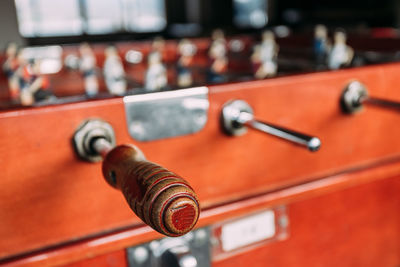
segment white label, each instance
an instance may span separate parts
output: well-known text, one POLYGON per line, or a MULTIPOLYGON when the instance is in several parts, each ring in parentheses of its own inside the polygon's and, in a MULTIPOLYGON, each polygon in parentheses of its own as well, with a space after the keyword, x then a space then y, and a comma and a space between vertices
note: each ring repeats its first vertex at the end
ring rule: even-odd
POLYGON ((273 211, 269 210, 252 216, 247 217, 231 223, 228 223, 222 226, 221 240, 222 242, 222 249, 227 252, 242 247, 273 237, 275 234, 275 215, 273 211))

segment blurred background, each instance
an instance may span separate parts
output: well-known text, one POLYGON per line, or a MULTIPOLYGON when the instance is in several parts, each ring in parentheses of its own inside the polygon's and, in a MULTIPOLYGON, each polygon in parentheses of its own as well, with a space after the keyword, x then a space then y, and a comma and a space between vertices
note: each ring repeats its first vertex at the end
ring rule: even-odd
POLYGON ((380 28, 385 27, 400 28, 400 1, 390 0, 358 0, 354 1, 334 0, 319 1, 315 0, 301 1, 287 0, 283 1, 263 0, 221 0, 217 1, 207 0, 67 0, 2 0, 0 4, 0 16, 1 20, 0 35, 0 44, 3 48, 7 42, 13 41, 23 45, 74 43, 85 41, 98 42, 144 39, 160 35, 166 38, 176 38, 208 36, 212 30, 218 27, 224 29, 228 34, 239 33, 250 33, 269 26, 285 25, 296 31, 306 31, 314 27, 318 22, 331 27, 343 27, 351 31, 365 32, 372 28, 380 28))

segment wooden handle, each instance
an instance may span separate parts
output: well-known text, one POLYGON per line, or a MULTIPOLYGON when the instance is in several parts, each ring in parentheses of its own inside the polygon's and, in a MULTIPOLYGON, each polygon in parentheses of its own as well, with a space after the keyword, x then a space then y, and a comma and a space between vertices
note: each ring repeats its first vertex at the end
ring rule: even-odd
POLYGON ((179 236, 188 232, 193 228, 197 221, 199 216, 199 202, 193 190, 190 186, 184 179, 162 167, 152 162, 146 161, 140 150, 133 146, 129 145, 121 145, 112 149, 105 157, 102 168, 104 176, 108 183, 122 192, 131 208, 135 213, 139 217, 147 224, 157 231, 165 235, 172 236, 179 236))

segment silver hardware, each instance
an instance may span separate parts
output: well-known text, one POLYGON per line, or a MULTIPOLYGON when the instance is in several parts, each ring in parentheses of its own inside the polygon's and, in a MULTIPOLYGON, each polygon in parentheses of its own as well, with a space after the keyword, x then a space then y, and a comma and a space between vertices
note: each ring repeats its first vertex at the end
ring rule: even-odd
POLYGON ((147 141, 190 134, 200 131, 205 125, 207 121, 209 104, 208 97, 208 87, 197 87, 193 88, 180 90, 128 96, 124 97, 125 108, 128 131, 131 137, 139 141, 147 141))
POLYGON ((64 60, 64 65, 67 69, 72 70, 79 70, 80 63, 80 59, 77 55, 71 54, 70 54, 66 56, 64 60))
POLYGON ((128 50, 125 54, 125 59, 128 63, 133 64, 137 64, 142 62, 143 60, 143 53, 139 51, 130 49, 132 50, 128 50))
POLYGON ((287 216, 286 215, 281 217, 280 217, 278 221, 280 227, 284 228, 288 227, 289 223, 289 220, 287 216))
POLYGON ((176 267, 180 266, 185 267, 207 267, 211 266, 210 247, 210 229, 206 227, 187 233, 192 237, 181 236, 183 237, 166 238, 148 243, 133 247, 127 249, 127 255, 129 266, 142 267, 176 267), (204 242, 196 242, 197 231, 204 242), (147 254, 147 258, 143 256, 147 254))
POLYGON ((267 133, 285 140, 290 141, 296 144, 307 147, 311 151, 316 151, 320 148, 321 142, 319 138, 301 133, 265 122, 258 121, 254 117, 252 108, 243 100, 234 100, 225 104, 222 111, 221 118, 222 127, 227 134, 237 136, 242 135, 247 132, 248 127, 262 132, 267 133))
POLYGON ((159 242, 154 240, 155 241, 153 241, 149 243, 149 247, 151 250, 155 250, 160 246, 159 242))
POLYGON ((195 233, 195 240, 196 244, 199 244, 200 245, 205 243, 208 242, 208 235, 206 230, 204 229, 198 229, 195 233))
POLYGON ((192 241, 194 237, 194 234, 191 232, 188 233, 184 235, 184 239, 189 242, 190 241, 192 241))
POLYGON ((361 100, 368 97, 368 92, 363 84, 358 81, 351 81, 346 87, 341 97, 341 101, 340 101, 342 109, 345 113, 354 113, 359 112, 362 110, 363 106, 361 100))
POLYGON ((211 248, 211 253, 214 261, 218 261, 255 248, 264 245, 269 242, 278 242, 287 239, 290 231, 289 226, 289 216, 285 206, 281 206, 247 214, 243 216, 219 222, 211 226, 211 236, 210 240, 211 248), (279 223, 282 219, 287 221, 283 224, 279 223))
POLYGON ((115 146, 115 135, 113 129, 110 124, 102 120, 98 119, 91 119, 86 121, 78 128, 73 137, 73 143, 76 151, 79 157, 87 161, 93 162, 97 162, 102 160, 102 155, 93 147, 100 146, 107 146, 111 147, 115 146), (94 146, 95 139, 99 141, 96 146, 94 146))
POLYGON ((133 256, 138 263, 140 264, 146 262, 149 257, 149 252, 146 248, 139 246, 133 252, 133 256))
POLYGON ((357 81, 351 81, 345 88, 341 97, 340 102, 341 107, 344 113, 353 114, 361 111, 364 105, 368 104, 398 111, 400 111, 400 102, 392 101, 369 96, 368 92, 365 86, 361 82, 357 81))
POLYGON ((164 252, 161 258, 162 264, 163 266, 167 266, 188 267, 197 267, 198 265, 197 258, 192 255, 189 247, 185 245, 180 245, 182 246, 176 246, 171 248, 164 252))

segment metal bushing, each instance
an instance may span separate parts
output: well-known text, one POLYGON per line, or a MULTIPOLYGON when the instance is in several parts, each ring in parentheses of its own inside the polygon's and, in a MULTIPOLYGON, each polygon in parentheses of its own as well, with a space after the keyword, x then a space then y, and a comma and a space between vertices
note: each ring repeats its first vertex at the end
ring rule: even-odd
POLYGON ((342 94, 340 102, 341 107, 343 112, 349 114, 356 113, 361 111, 363 107, 362 102, 362 100, 368 97, 368 92, 366 88, 363 84, 358 81, 351 81, 345 88, 342 94))
POLYGON ((78 128, 75 133, 73 137, 73 141, 74 147, 76 151, 80 158, 90 162, 97 162, 102 160, 102 156, 93 150, 92 145, 93 141, 99 138, 104 138, 114 146, 115 146, 115 135, 112 126, 108 123, 100 119, 89 119, 82 123, 78 128))
POLYGON ((253 111, 249 104, 242 100, 232 100, 225 104, 222 110, 220 120, 221 125, 224 132, 229 135, 236 136, 244 135, 247 131, 247 127, 237 122, 239 118, 240 112, 246 112, 253 115, 253 111))

